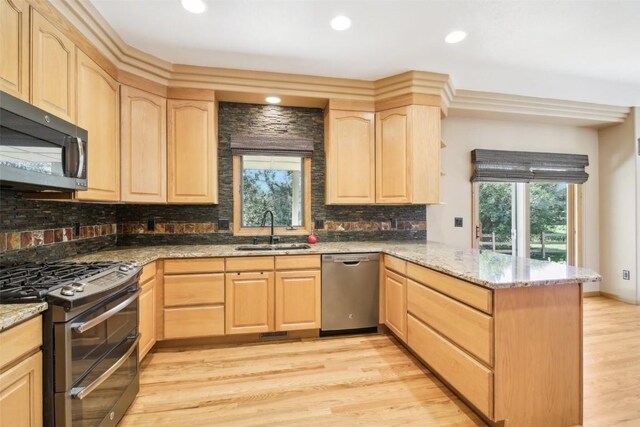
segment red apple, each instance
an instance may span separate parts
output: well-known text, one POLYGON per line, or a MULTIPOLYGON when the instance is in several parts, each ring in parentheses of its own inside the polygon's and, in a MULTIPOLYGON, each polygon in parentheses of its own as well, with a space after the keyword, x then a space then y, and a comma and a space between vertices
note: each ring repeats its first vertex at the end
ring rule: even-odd
POLYGON ((316 235, 312 234, 310 234, 307 239, 307 242, 311 244, 315 244, 317 241, 318 240, 316 235))

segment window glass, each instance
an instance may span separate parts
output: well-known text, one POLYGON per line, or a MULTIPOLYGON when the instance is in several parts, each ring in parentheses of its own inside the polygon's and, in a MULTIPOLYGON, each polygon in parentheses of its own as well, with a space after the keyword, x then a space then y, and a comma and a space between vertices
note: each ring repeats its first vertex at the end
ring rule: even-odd
MULTIPOLYGON (((266 155, 243 155, 242 160, 242 185, 241 189, 242 227, 258 227, 262 225, 262 218, 267 210, 272 211, 274 216, 274 226, 285 227, 298 227, 303 226, 303 188, 303 159, 299 157, 266 155)), ((270 225, 269 215, 265 225, 270 225)))

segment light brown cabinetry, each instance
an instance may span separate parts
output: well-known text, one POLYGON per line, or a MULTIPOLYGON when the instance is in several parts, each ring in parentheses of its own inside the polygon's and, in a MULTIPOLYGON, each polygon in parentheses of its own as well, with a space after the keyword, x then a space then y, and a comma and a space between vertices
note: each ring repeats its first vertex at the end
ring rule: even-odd
POLYGON ((29 4, 24 0, 0 0, 0 90, 29 102, 29 4))
POLYGON ((384 271, 384 277, 383 281, 385 290, 385 324, 395 335, 403 341, 406 341, 406 326, 407 312, 406 307, 407 303, 406 296, 407 298, 406 289, 407 283, 406 278, 387 269, 384 271))
POLYGON ((166 192, 167 186, 166 174, 167 166, 166 121, 166 99, 147 92, 123 85, 121 91, 121 201, 153 203, 164 203, 168 200, 166 192))
POLYGON ((42 352, 38 351, 42 343, 42 318, 38 316, 0 333, 0 386, 0 426, 40 427, 43 423, 42 390, 42 352))
POLYGON ((196 259, 164 260, 163 312, 163 330, 165 339, 204 337, 208 336, 225 335, 225 303, 224 262, 223 258, 201 258, 196 259))
POLYGON ((261 272, 239 272, 226 274, 226 326, 225 330, 227 334, 260 333, 275 331, 274 320, 274 271, 263 271, 261 272))
POLYGON ((373 204, 375 200, 375 148, 375 116, 373 112, 364 112, 329 110, 325 118, 326 192, 325 191, 326 204, 373 204))
POLYGON ((422 204, 439 202, 440 172, 440 108, 421 105, 410 105, 376 113, 376 203, 385 204, 422 204))
POLYGON ((141 290, 139 298, 139 331, 140 335, 139 350, 139 360, 142 360, 155 344, 157 339, 156 330, 156 290, 157 286, 156 273, 156 262, 152 262, 144 266, 140 279, 140 286, 141 290))
POLYGON ((39 14, 36 10, 32 9, 31 14, 31 103, 38 107, 72 123, 76 122, 76 47, 64 34, 39 14))
POLYGON ((168 203, 213 204, 218 202, 217 180, 218 174, 217 167, 218 163, 216 117, 215 101, 169 100, 167 105, 168 117, 168 169, 167 173, 168 187, 168 203))
POLYGON ((89 131, 89 144, 90 154, 87 167, 88 179, 88 190, 76 192, 76 197, 80 200, 107 201, 120 201, 120 114, 119 89, 118 83, 85 54, 77 49, 77 78, 78 126, 89 131))
POLYGON ((275 285, 275 329, 279 331, 299 330, 320 328, 321 312, 321 283, 319 270, 307 270, 305 271, 290 271, 276 272, 275 285))

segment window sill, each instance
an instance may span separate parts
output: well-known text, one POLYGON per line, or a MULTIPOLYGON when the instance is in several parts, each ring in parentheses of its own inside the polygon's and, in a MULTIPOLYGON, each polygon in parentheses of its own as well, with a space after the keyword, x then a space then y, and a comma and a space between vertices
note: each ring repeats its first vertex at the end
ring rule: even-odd
MULTIPOLYGON (((241 227, 237 228, 234 226, 233 235, 236 236, 268 237, 270 234, 270 227, 241 227)), ((279 236, 294 236, 309 235, 311 231, 310 227, 297 227, 293 229, 289 229, 285 227, 274 227, 274 235, 279 236)))

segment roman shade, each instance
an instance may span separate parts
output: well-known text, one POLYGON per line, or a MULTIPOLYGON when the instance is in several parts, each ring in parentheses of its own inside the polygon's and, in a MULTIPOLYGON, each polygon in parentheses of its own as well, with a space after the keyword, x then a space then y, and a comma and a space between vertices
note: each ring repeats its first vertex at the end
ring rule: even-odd
POLYGON ((252 134, 250 135, 233 135, 231 138, 231 147, 233 155, 243 155, 247 154, 256 155, 273 155, 288 156, 311 157, 313 153, 313 140, 308 138, 286 135, 281 136, 259 135, 252 134))
POLYGON ((473 168, 472 182, 557 182, 579 184, 586 182, 589 176, 585 171, 585 167, 589 165, 588 155, 510 151, 476 149, 471 152, 473 168))

